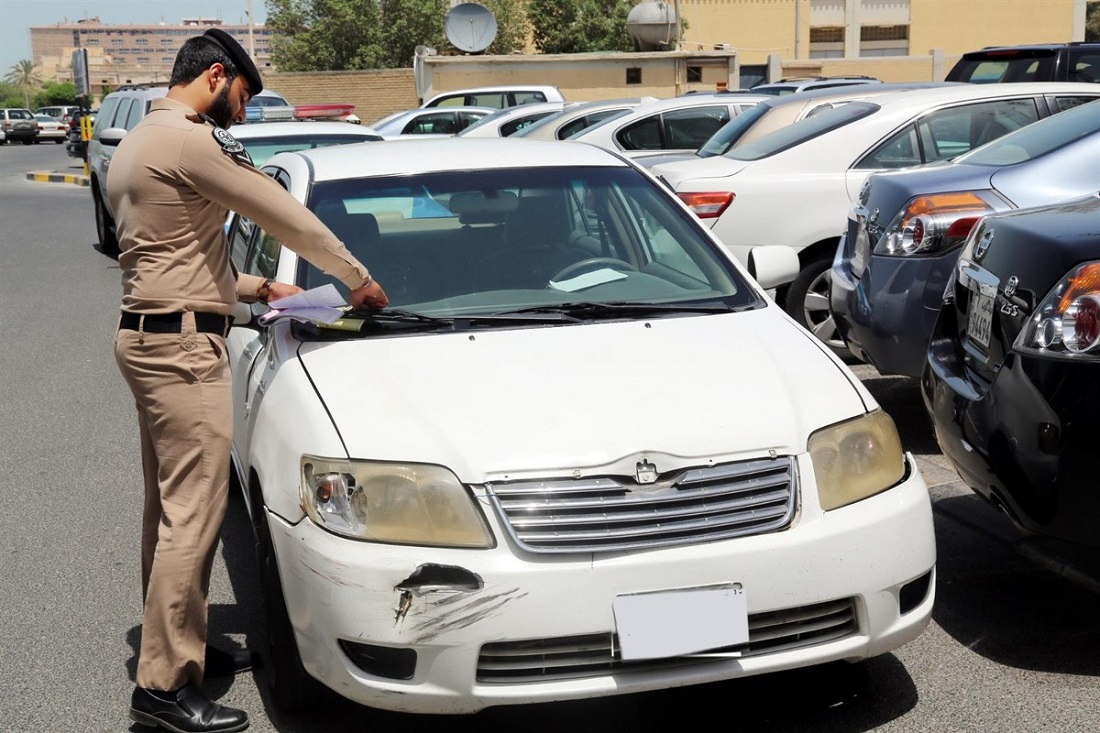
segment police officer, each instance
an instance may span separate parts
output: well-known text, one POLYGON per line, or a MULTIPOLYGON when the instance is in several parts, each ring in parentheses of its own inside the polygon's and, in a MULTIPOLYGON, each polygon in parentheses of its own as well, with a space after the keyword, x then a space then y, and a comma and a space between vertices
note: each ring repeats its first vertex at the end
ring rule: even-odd
POLYGON ((177 54, 167 96, 154 101, 148 114, 120 143, 108 169, 107 192, 116 215, 123 281, 122 312, 115 342, 116 359, 135 400, 140 431, 145 492, 142 532, 143 614, 141 644, 129 717, 139 723, 174 731, 231 733, 248 727, 247 713, 212 702, 200 689, 205 675, 232 673, 249 667, 248 659, 206 645, 210 571, 227 501, 233 416, 225 341, 234 303, 268 301, 300 291, 298 287, 235 272, 222 226, 230 209, 246 215, 288 247, 348 286, 353 307, 377 309, 389 304, 384 290, 321 221, 268 176, 255 169, 227 128, 244 119, 245 103, 263 88, 260 74, 242 47, 221 28, 187 40, 177 54))

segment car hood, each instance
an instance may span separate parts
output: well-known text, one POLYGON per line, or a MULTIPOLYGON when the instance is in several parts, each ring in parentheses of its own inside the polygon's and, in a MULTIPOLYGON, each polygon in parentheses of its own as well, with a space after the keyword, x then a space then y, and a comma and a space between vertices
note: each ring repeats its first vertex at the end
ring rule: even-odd
POLYGON ((435 463, 452 468, 462 481, 478 482, 516 472, 548 473, 603 466, 639 452, 720 461, 775 451, 782 455, 804 453, 808 436, 815 429, 862 414, 868 407, 846 371, 810 336, 770 309, 738 314, 392 337, 303 345, 301 359, 352 457, 435 463))
POLYGON ((753 161, 744 161, 731 159, 724 156, 715 156, 704 158, 696 156, 690 159, 656 164, 650 167, 650 172, 666 181, 676 190, 681 182, 697 179, 710 179, 723 178, 735 175, 747 167, 753 161))

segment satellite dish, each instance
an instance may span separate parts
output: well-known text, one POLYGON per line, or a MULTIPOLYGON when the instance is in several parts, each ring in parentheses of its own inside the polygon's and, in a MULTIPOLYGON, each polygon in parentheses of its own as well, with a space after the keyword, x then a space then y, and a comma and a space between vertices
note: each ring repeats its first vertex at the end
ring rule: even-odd
POLYGON ((493 41, 497 32, 497 23, 492 13, 487 7, 475 2, 466 2, 454 6, 446 15, 444 25, 446 37, 456 48, 471 53, 478 53, 486 49, 493 41))

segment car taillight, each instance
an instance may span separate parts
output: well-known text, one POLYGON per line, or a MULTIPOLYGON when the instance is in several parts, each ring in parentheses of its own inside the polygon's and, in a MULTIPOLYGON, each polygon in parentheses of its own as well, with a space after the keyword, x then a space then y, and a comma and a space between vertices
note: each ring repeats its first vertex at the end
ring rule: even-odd
POLYGON ((875 246, 875 254, 891 256, 903 256, 936 254, 961 246, 980 217, 996 210, 975 192, 954 192, 950 193, 917 196, 910 200, 892 220, 875 246))
POLYGON ((1100 261, 1094 261, 1076 267, 1057 284, 1043 300, 1018 337, 1014 346, 1017 350, 1047 355, 1100 360, 1100 261))
POLYGON ((685 192, 677 194, 680 199, 686 203, 699 218, 703 219, 719 217, 733 201, 736 195, 731 192, 685 192))

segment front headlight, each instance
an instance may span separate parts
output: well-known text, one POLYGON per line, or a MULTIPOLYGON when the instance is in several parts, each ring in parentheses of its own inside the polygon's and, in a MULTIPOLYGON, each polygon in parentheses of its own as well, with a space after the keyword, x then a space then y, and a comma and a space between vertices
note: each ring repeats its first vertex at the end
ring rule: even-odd
POLYGON ((360 461, 322 458, 306 455, 301 460, 300 502, 303 509, 314 523, 333 533, 372 541, 442 547, 487 548, 494 546, 492 536, 472 496, 451 471, 436 465, 360 461))
POLYGON ((894 421, 880 409, 857 418, 816 431, 810 436, 808 448, 816 476, 820 503, 824 510, 831 510, 851 504, 891 488, 903 478, 905 469, 904 456, 894 421))

